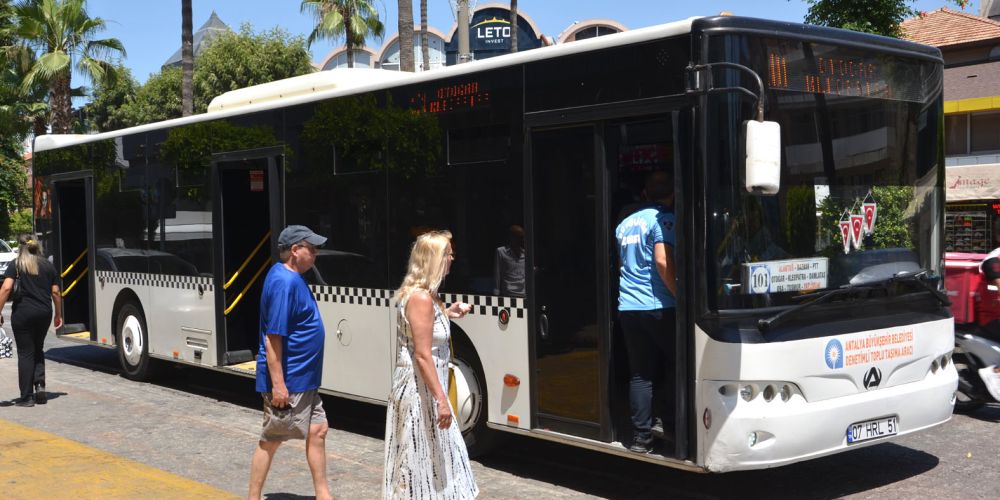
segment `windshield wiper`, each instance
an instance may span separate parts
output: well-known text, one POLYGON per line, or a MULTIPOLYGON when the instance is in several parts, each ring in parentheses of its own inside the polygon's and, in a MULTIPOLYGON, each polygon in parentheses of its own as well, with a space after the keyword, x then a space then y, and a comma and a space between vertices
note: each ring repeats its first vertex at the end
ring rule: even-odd
POLYGON ((922 278, 929 274, 927 269, 914 272, 900 272, 884 280, 877 282, 869 282, 862 285, 846 285, 840 288, 832 290, 812 293, 795 297, 799 300, 815 297, 815 299, 795 306, 780 312, 769 318, 759 319, 757 323, 758 330, 763 333, 791 314, 806 308, 825 302, 834 297, 865 291, 869 291, 878 288, 886 288, 893 283, 915 283, 931 294, 944 306, 950 306, 951 302, 945 294, 926 283, 922 278))
POLYGON ((919 285, 925 290, 930 293, 944 306, 950 306, 951 302, 946 294, 934 288, 923 279, 929 271, 926 269, 914 272, 899 272, 883 282, 887 285, 895 282, 900 283, 915 283, 919 285))
POLYGON ((825 302, 834 297, 872 290, 871 286, 858 286, 846 285, 843 287, 827 291, 817 292, 800 296, 799 299, 803 299, 812 297, 816 297, 815 299, 795 306, 780 312, 774 315, 769 318, 759 319, 757 323, 757 328, 762 334, 785 318, 791 314, 809 307, 825 302))

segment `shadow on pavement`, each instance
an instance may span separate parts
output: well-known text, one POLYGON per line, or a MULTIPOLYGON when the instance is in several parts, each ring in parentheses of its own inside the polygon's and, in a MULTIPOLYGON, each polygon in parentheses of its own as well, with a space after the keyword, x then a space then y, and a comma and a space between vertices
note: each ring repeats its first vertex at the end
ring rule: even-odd
POLYGON ((794 498, 801 499, 837 498, 874 489, 925 473, 938 465, 940 459, 927 453, 893 443, 886 443, 774 469, 716 474, 698 474, 552 443, 517 437, 491 455, 477 459, 483 465, 519 476, 557 485, 586 494, 609 498, 756 499, 794 498))
POLYGON ((964 414, 968 417, 982 421, 995 423, 1000 422, 1000 404, 996 403, 990 403, 970 413, 964 414))

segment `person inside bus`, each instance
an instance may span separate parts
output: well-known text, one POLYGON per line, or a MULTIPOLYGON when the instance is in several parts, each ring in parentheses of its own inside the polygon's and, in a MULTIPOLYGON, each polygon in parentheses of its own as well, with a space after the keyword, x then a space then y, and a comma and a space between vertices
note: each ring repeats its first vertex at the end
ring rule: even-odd
POLYGON ((646 203, 640 205, 616 227, 615 236, 618 244, 620 263, 619 294, 619 319, 624 338, 629 367, 629 395, 633 433, 633 441, 628 450, 639 453, 653 452, 654 392, 661 403, 657 409, 662 421, 661 428, 672 428, 673 381, 666 366, 674 360, 676 273, 673 257, 673 248, 675 244, 673 203, 674 195, 673 178, 669 172, 657 171, 647 175, 643 192, 646 203))
POLYGON ((324 245, 328 238, 316 234, 305 226, 291 225, 282 230, 278 237, 279 256, 281 261, 272 266, 264 280, 260 309, 259 344, 256 373, 256 388, 262 397, 264 419, 258 445, 252 456, 248 498, 259 499, 275 453, 282 442, 292 439, 305 439, 306 456, 317 498, 332 499, 327 480, 325 439, 328 429, 328 422, 318 391, 322 378, 325 329, 314 297, 302 275, 314 266, 318 247, 324 245))
MULTIPOLYGON (((14 400, 15 405, 29 407, 47 402, 43 344, 51 322, 56 329, 62 327, 62 298, 57 271, 50 261, 42 257, 42 245, 30 235, 22 235, 19 239, 18 256, 6 269, 0 291, 0 308, 9 298, 13 300, 11 318, 12 328, 17 350, 20 397, 14 400), (13 294, 15 280, 19 290, 13 294)), ((0 327, 4 319, 0 314, 0 327)))
POLYGON ((449 400, 449 371, 451 327, 450 318, 462 318, 472 309, 468 303, 456 302, 446 307, 438 292, 455 258, 449 231, 431 231, 418 236, 411 249, 405 277, 395 294, 397 305, 397 350, 386 414, 383 495, 385 499, 438 498, 468 499, 476 497, 479 491, 472 472, 464 439, 449 400))
POLYGON ((512 225, 509 229, 509 240, 507 245, 496 248, 494 272, 495 282, 494 295, 513 297, 525 297, 525 282, 524 265, 525 261, 524 240, 524 229, 519 225, 512 225))

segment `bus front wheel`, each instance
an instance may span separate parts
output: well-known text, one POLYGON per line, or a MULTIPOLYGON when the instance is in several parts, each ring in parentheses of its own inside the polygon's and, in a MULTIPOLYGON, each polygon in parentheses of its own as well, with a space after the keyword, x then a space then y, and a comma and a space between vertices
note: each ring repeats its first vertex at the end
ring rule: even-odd
POLYGON ((461 335, 455 335, 455 351, 452 355, 452 364, 457 397, 457 406, 454 411, 470 457, 480 456, 488 452, 497 444, 498 432, 487 428, 487 389, 480 362, 471 343, 461 335))
POLYGON ((143 381, 147 380, 151 377, 150 361, 148 351, 148 335, 145 318, 141 309, 135 303, 127 302, 120 307, 116 319, 116 337, 120 362, 123 370, 123 375, 130 380, 143 381))

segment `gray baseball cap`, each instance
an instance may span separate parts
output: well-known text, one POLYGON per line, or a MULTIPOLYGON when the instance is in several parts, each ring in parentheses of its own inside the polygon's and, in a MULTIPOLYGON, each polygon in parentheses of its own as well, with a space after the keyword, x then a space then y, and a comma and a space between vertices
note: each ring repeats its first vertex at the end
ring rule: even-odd
POLYGON ((287 248, 302 241, 306 241, 316 247, 326 244, 327 238, 316 234, 306 226, 298 225, 291 225, 282 230, 278 238, 278 245, 283 248, 287 248))

